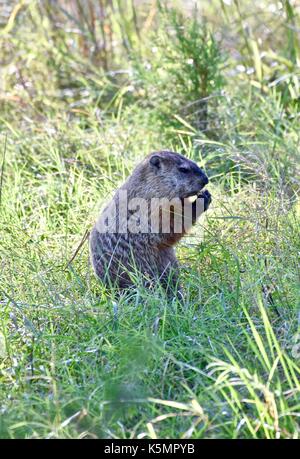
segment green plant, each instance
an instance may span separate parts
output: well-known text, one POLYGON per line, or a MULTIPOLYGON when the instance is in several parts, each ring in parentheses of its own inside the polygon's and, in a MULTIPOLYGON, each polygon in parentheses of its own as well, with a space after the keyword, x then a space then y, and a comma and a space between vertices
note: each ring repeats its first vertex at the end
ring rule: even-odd
POLYGON ((178 127, 182 124, 175 117, 184 118, 200 131, 207 131, 208 125, 208 108, 210 101, 219 96, 224 84, 224 78, 222 74, 222 66, 224 58, 220 50, 220 46, 204 19, 200 21, 196 8, 193 12, 192 17, 187 18, 176 9, 169 9, 161 7, 160 12, 162 24, 162 30, 151 38, 152 45, 151 54, 147 53, 141 62, 139 53, 135 58, 134 62, 138 84, 143 88, 142 98, 146 95, 146 103, 155 108, 157 116, 163 117, 164 122, 178 127))

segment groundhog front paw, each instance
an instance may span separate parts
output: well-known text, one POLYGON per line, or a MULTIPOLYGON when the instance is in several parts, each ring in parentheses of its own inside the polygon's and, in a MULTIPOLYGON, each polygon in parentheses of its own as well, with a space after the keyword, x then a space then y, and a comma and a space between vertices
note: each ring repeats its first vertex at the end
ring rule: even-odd
POLYGON ((205 212, 208 208, 212 200, 212 198, 210 192, 208 190, 204 190, 199 193, 198 198, 200 198, 204 199, 204 210, 205 212))

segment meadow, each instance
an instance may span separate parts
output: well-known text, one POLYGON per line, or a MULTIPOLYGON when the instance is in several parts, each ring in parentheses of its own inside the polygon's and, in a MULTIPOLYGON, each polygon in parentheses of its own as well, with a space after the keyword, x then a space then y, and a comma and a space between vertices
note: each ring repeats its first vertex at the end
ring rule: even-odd
POLYGON ((300 4, 298 0, 264 1, 233 0, 193 1, 76 0, 0 1, 0 438, 289 438, 300 438, 300 154, 299 150, 300 66, 300 4), (90 267, 86 237, 102 206, 148 152, 161 149, 176 150, 197 162, 209 175, 212 205, 190 234, 176 248, 182 267, 181 281, 185 295, 184 303, 169 300, 159 286, 153 293, 141 287, 120 297, 97 281, 90 267))

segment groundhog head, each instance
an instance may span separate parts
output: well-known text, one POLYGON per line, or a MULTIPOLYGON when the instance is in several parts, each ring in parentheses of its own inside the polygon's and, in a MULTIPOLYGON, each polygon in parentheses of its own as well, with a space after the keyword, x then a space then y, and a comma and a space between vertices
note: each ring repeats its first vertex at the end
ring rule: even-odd
POLYGON ((152 188, 158 197, 166 197, 169 199, 178 198, 182 199, 196 195, 198 196, 200 192, 208 183, 208 178, 201 168, 198 167, 196 163, 175 152, 167 151, 161 151, 150 154, 146 159, 146 163, 148 183, 152 188))

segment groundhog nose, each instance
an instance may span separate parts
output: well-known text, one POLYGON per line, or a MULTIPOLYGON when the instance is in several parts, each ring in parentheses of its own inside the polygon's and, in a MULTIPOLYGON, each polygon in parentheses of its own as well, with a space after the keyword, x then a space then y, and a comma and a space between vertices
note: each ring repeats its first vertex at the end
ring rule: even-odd
POLYGON ((201 184, 203 187, 207 185, 209 181, 208 177, 204 174, 203 174, 201 178, 201 184))

